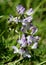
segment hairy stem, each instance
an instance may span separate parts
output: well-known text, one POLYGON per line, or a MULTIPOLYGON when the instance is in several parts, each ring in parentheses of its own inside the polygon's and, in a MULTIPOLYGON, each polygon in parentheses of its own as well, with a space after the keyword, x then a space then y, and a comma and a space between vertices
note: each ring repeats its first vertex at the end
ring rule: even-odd
POLYGON ((46 63, 46 61, 44 61, 38 64, 36 65, 42 65, 46 63))

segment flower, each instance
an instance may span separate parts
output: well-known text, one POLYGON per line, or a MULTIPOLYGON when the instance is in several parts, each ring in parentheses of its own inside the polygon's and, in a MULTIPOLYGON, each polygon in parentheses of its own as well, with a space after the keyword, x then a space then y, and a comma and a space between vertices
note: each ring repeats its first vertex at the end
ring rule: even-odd
POLYGON ((19 43, 21 47, 26 47, 27 43, 25 35, 23 34, 21 39, 18 40, 18 44, 19 43))
POLYGON ((32 21, 32 17, 30 16, 28 17, 26 17, 26 18, 22 20, 22 25, 27 25, 27 23, 32 21))
POLYGON ((22 5, 18 5, 16 8, 16 9, 19 14, 23 14, 25 10, 25 9, 22 5))
POLYGON ((13 50, 14 48, 14 53, 17 53, 24 57, 26 57, 30 58, 31 56, 26 49, 25 51, 24 48, 22 48, 18 49, 16 46, 12 46, 13 50))
POLYGON ((27 23, 27 25, 23 25, 21 28, 21 30, 23 33, 27 33, 28 29, 29 31, 32 26, 33 26, 32 23, 28 22, 30 23, 27 23))
MULTIPOLYGON (((28 49, 27 49, 29 47, 29 45, 31 45, 31 49, 37 49, 38 46, 38 40, 40 40, 40 37, 39 36, 34 36, 34 34, 38 31, 38 28, 35 27, 35 26, 33 26, 33 24, 32 24, 32 19, 34 18, 30 15, 34 13, 33 9, 31 8, 25 12, 27 14, 27 16, 24 14, 25 8, 22 5, 19 5, 16 7, 16 9, 19 14, 21 14, 21 15, 19 15, 18 17, 13 17, 13 16, 10 16, 10 20, 9 20, 11 23, 12 21, 15 22, 17 24, 17 26, 20 24, 21 24, 21 29, 19 28, 20 31, 23 33, 22 36, 20 34, 17 30, 17 29, 15 31, 19 36, 18 37, 20 38, 17 41, 20 44, 20 48, 17 48, 16 46, 12 46, 13 49, 14 49, 14 53, 17 53, 20 54, 21 56, 23 56, 23 57, 28 57, 28 58, 31 58, 31 56, 28 49), (18 22, 20 23, 18 24, 18 22), (23 14, 23 15, 22 14, 23 14), (29 33, 29 34, 28 34, 29 33), (21 37, 20 37, 21 36, 21 37)), ((11 30, 11 29, 8 29, 11 30)), ((18 27, 17 27, 18 28, 18 27)))
POLYGON ((34 12, 32 8, 31 8, 25 12, 27 13, 25 14, 30 15, 34 13, 34 12))
POLYGON ((31 28, 30 26, 31 34, 33 34, 34 35, 38 30, 39 29, 33 26, 31 28))
POLYGON ((32 44, 33 38, 34 40, 33 36, 29 36, 31 35, 27 36, 27 41, 28 45, 32 44))

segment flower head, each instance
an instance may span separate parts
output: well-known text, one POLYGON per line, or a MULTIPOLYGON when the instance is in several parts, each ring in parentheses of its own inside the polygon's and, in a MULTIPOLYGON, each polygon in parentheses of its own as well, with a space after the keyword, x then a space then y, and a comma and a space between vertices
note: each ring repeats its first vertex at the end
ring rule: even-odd
MULTIPOLYGON (((37 49, 38 46, 38 41, 40 38, 39 36, 34 36, 35 33, 38 31, 38 28, 35 27, 35 26, 33 26, 33 24, 32 24, 32 19, 34 18, 30 15, 33 14, 34 12, 31 7, 31 8, 25 12, 27 14, 27 16, 24 14, 25 8, 22 5, 19 5, 16 7, 16 9, 19 14, 21 14, 21 15, 19 15, 19 17, 13 17, 13 16, 10 16, 10 19, 9 20, 11 22, 12 21, 15 22, 17 24, 17 27, 21 23, 21 27, 19 29, 24 34, 22 34, 22 37, 20 37, 21 35, 19 34, 19 32, 17 31, 17 29, 15 31, 19 35, 19 38, 17 41, 20 44, 20 48, 19 49, 16 46, 12 46, 13 49, 14 49, 14 53, 17 53, 20 54, 21 56, 23 56, 23 57, 28 57, 28 58, 31 58, 31 56, 28 49, 26 48, 29 47, 29 45, 31 45, 31 49, 37 49), (21 28, 21 30, 20 29, 21 28), (23 15, 22 14, 23 14, 23 15), (19 22, 19 23, 18 22, 19 22), (29 34, 28 34, 29 33, 29 34)), ((11 30, 11 29, 10 30, 11 30)))

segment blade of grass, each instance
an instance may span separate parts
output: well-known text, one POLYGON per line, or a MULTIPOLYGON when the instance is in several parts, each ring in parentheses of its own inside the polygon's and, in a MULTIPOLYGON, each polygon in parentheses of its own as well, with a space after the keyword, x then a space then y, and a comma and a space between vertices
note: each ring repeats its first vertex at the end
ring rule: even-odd
MULTIPOLYGON (((13 64, 13 65, 16 65, 16 63, 20 62, 21 60, 23 60, 23 57, 21 57, 19 60, 13 62, 10 62, 7 65, 12 65, 13 64)), ((6 64, 5 64, 6 65, 6 64)))
POLYGON ((33 15, 39 10, 40 6, 44 4, 46 1, 46 0, 44 0, 41 2, 40 3, 35 9, 33 14, 31 15, 33 15))

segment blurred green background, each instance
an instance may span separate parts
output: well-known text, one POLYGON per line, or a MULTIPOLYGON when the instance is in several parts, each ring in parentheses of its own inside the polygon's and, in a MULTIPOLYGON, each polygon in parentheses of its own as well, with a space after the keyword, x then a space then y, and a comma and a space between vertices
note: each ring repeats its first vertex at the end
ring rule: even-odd
MULTIPOLYGON (((38 27, 38 31, 37 34, 34 35, 37 35, 41 37, 40 43, 39 41, 38 49, 37 49, 33 51, 35 53, 32 53, 32 57, 33 58, 29 59, 26 58, 16 64, 15 65, 36 65, 44 61, 46 61, 46 0, 0 0, 0 65, 5 65, 6 64, 7 65, 7 63, 13 62, 19 59, 19 54, 17 57, 15 53, 14 55, 11 47, 12 46, 18 44, 16 42, 18 35, 13 31, 15 30, 11 30, 9 33, 9 26, 11 25, 8 25, 8 21, 7 21, 10 14, 14 15, 12 16, 17 16, 18 15, 16 10, 16 6, 19 4, 23 5, 26 9, 26 10, 30 8, 34 8, 33 9, 35 12, 33 20, 33 24, 37 27, 38 27)), ((14 64, 11 63, 10 65, 14 65, 14 64)), ((46 65, 46 63, 44 64, 42 65, 46 65)), ((15 27, 15 25, 12 26, 15 27)))

